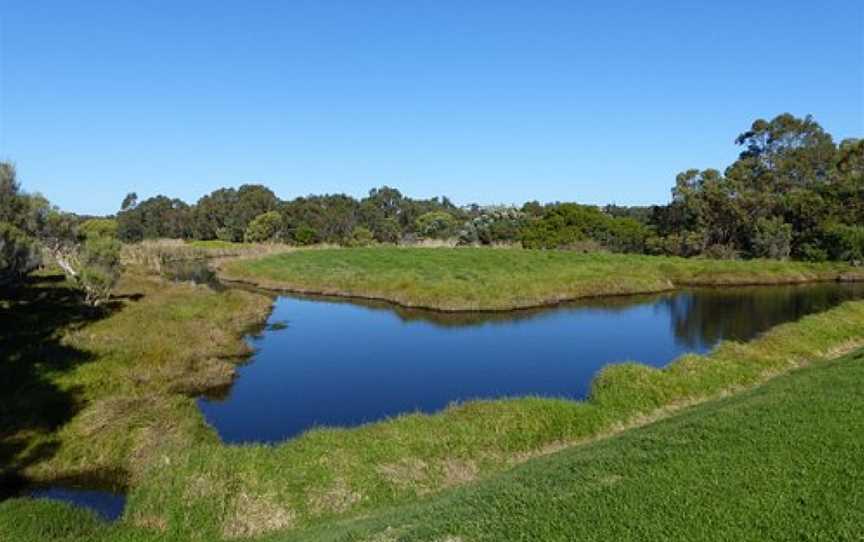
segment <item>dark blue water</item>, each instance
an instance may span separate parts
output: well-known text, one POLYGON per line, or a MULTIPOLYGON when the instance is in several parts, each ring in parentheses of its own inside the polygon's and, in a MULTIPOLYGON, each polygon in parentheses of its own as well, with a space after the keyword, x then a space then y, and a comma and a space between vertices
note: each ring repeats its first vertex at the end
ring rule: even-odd
POLYGON ((49 487, 30 490, 27 494, 32 498, 41 498, 61 501, 90 509, 103 519, 109 521, 114 521, 122 515, 125 505, 125 498, 123 494, 100 490, 69 487, 49 487))
POLYGON ((705 352, 722 340, 748 340, 775 325, 830 308, 845 300, 864 297, 864 285, 832 284, 699 290, 649 297, 615 298, 530 311, 449 314, 395 308, 384 304, 361 304, 339 300, 289 297, 278 297, 266 331, 250 339, 256 350, 249 364, 240 368, 238 379, 223 397, 202 398, 199 403, 204 416, 226 442, 277 442, 316 426, 352 426, 413 411, 434 412, 455 401, 530 395, 583 399, 588 394, 593 376, 606 364, 634 360, 660 368, 687 352, 705 352))

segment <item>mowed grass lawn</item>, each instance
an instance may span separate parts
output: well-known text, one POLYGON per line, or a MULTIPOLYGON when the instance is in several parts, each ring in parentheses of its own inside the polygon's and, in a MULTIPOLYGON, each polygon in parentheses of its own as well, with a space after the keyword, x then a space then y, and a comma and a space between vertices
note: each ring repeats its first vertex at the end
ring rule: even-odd
POLYGON ((478 248, 421 248, 373 247, 369 248, 302 250, 259 258, 224 262, 221 267, 222 277, 253 283, 262 287, 302 292, 384 299, 407 306, 449 310, 500 310, 543 305, 590 296, 654 293, 685 285, 732 285, 789 283, 837 279, 841 276, 864 278, 864 273, 856 273, 847 265, 834 263, 818 264, 761 260, 745 261, 723 261, 599 253, 585 254, 573 252, 478 248))
MULTIPOLYGON (((359 519, 337 521, 307 530, 275 533, 254 540, 283 541, 417 541, 596 540, 860 540, 864 523, 864 464, 864 350, 835 360, 818 363, 774 379, 765 385, 737 395, 692 407, 664 420, 601 440, 535 459, 495 477, 447 491, 407 506, 383 509, 359 519)), ((14 500, 0 503, 0 537, 4 540, 174 540, 173 535, 104 524, 87 512, 59 503, 14 500)))

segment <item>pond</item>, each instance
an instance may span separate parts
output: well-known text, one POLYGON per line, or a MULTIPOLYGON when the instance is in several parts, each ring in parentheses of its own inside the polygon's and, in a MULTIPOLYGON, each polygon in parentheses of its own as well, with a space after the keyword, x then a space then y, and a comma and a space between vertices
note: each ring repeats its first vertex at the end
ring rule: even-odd
POLYGON ((125 496, 121 493, 111 491, 63 485, 32 489, 25 494, 32 498, 57 500, 84 507, 93 511, 102 519, 108 521, 115 521, 121 516, 125 507, 125 496))
POLYGON ((533 310, 480 313, 447 313, 405 309, 382 303, 361 303, 333 298, 279 296, 264 332, 249 338, 256 351, 231 387, 220 394, 198 399, 204 416, 226 443, 279 442, 317 426, 354 426, 410 412, 436 412, 453 402, 530 395, 579 399, 587 397, 593 377, 606 364, 633 360, 660 368, 686 352, 704 353, 722 340, 747 341, 773 326, 830 308, 846 300, 864 298, 864 284, 827 283, 808 285, 687 290, 652 296, 606 298, 533 310))

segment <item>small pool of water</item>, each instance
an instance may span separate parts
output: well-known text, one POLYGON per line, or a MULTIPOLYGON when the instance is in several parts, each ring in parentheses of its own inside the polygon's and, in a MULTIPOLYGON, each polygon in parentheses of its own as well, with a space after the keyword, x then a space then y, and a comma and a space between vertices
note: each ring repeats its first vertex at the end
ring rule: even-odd
POLYGON ((864 298, 864 284, 827 283, 814 285, 690 290, 649 297, 620 297, 561 305, 549 308, 498 313, 445 313, 404 309, 381 303, 359 303, 330 298, 279 297, 264 332, 249 339, 256 351, 233 385, 220 396, 200 398, 199 405, 205 417, 226 443, 283 441, 315 426, 353 426, 409 412, 435 412, 451 403, 473 399, 535 395, 579 399, 587 396, 593 376, 606 364, 633 360, 660 368, 686 352, 704 353, 722 340, 747 341, 773 326, 830 308, 846 300, 864 298))
POLYGON ((125 507, 125 495, 108 491, 60 486, 52 486, 48 487, 31 489, 25 493, 32 498, 57 500, 90 509, 103 519, 107 521, 115 521, 122 515, 125 507))

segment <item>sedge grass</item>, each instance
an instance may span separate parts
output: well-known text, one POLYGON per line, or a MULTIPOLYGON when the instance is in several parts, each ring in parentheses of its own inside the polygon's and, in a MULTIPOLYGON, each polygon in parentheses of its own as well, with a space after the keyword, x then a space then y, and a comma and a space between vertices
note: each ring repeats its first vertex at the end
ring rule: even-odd
POLYGON ((584 297, 662 292, 680 286, 743 285, 797 283, 846 279, 864 280, 864 274, 845 264, 789 262, 765 260, 725 261, 600 253, 481 248, 411 248, 382 246, 371 248, 304 250, 262 257, 222 262, 220 275, 227 279, 245 282, 269 289, 385 300, 405 306, 451 311, 480 310, 504 310, 546 305, 584 297))

